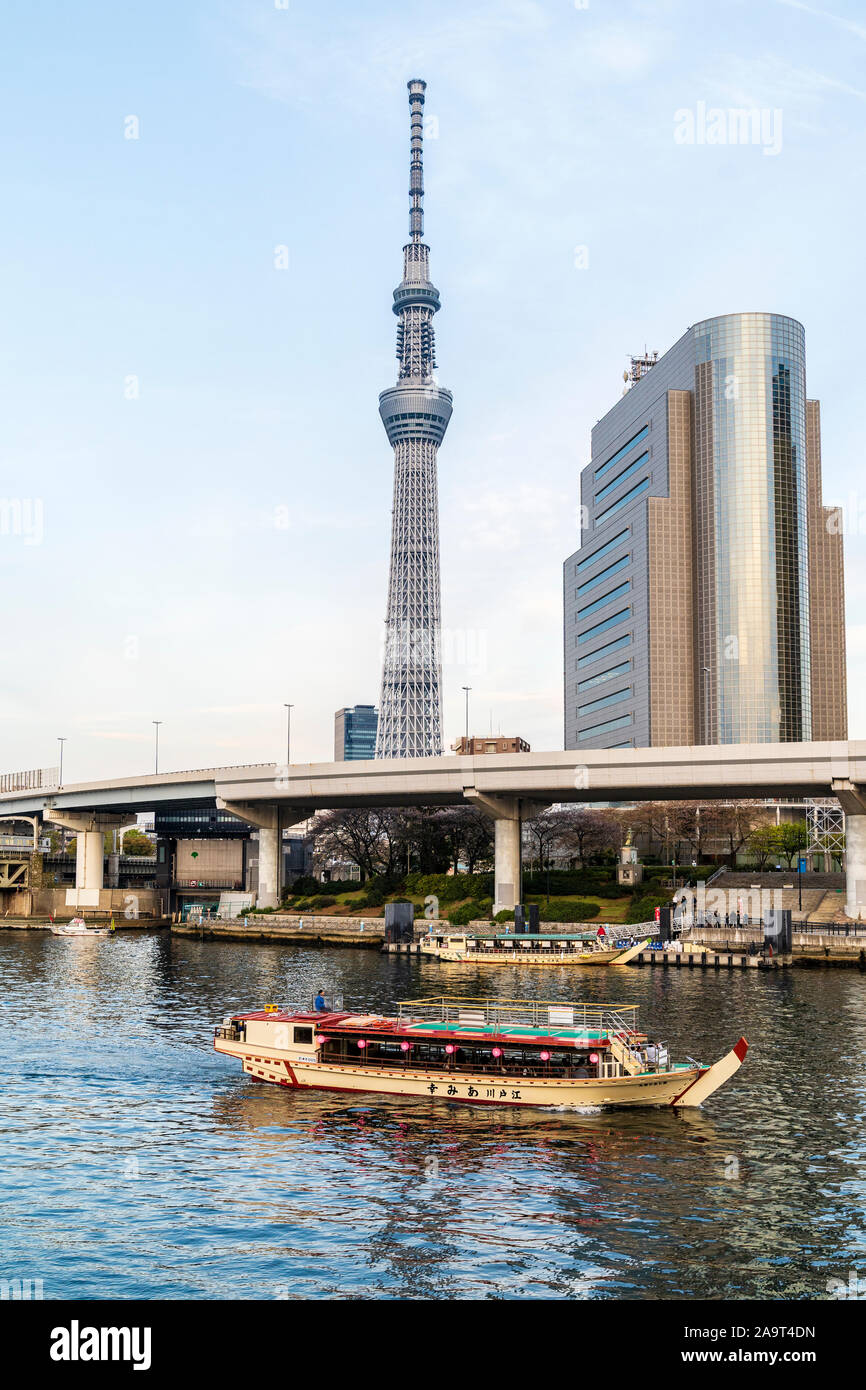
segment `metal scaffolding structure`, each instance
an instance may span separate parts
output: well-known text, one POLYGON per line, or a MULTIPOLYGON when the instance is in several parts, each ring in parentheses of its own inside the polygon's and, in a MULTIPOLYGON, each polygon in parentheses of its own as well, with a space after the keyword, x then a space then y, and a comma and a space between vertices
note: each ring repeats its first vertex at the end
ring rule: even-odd
POLYGON ((394 292, 393 311, 398 318, 397 353, 399 364, 397 385, 379 394, 379 411, 394 453, 394 487, 386 631, 376 748, 376 758, 436 757, 442 753, 440 566, 438 515, 437 455, 453 409, 451 393, 437 385, 433 373, 436 367, 433 316, 440 306, 439 293, 429 278, 429 248, 423 241, 423 113, 426 83, 417 79, 408 83, 410 114, 410 240, 403 250, 403 280, 394 292))
POLYGON ((825 861, 835 858, 842 862, 846 846, 845 833, 845 815, 838 800, 834 798, 811 799, 807 803, 807 816, 809 835, 809 854, 820 853, 825 856, 825 861))

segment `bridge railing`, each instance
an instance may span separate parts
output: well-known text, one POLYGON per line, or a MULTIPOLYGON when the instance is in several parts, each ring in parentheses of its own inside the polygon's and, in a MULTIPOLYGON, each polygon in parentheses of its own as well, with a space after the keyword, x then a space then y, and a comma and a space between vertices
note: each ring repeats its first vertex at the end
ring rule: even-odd
POLYGON ((399 1017, 405 1021, 420 1020, 470 1028, 490 1024, 504 1028, 535 1028, 592 1030, 629 1033, 636 1031, 637 1005, 616 1005, 602 1006, 591 1003, 565 1003, 554 1001, 542 1001, 449 997, 439 996, 398 1002, 399 1017))
POLYGON ((59 767, 52 767, 0 774, 0 794, 57 789, 59 782, 59 767))

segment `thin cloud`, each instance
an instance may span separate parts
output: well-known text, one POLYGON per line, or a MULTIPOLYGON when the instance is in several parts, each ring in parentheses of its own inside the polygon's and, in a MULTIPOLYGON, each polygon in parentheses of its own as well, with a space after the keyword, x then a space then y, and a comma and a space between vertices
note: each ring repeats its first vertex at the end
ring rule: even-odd
POLYGON ((837 26, 861 39, 866 41, 866 27, 846 18, 821 9, 804 4, 801 0, 777 0, 778 3, 788 8, 797 10, 826 21, 837 26))

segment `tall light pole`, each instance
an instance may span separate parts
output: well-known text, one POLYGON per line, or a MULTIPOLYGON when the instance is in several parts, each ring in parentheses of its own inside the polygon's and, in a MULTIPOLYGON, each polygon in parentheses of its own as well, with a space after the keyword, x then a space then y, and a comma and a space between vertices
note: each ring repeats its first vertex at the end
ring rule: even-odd
POLYGON ((284 703, 284 707, 287 711, 287 756, 286 760, 287 770, 291 765, 291 712, 294 704, 284 703))
POLYGON ((465 693, 465 735, 466 747, 464 751, 468 753, 469 737, 469 693, 472 688, 468 686, 461 687, 465 693))
POLYGON ((159 720, 152 721, 155 728, 155 774, 158 774, 159 741, 159 727, 163 721, 159 720))
POLYGON ((59 765, 59 770, 58 789, 62 788, 63 782, 63 746, 66 740, 67 741, 65 737, 58 737, 57 740, 60 746, 59 765))

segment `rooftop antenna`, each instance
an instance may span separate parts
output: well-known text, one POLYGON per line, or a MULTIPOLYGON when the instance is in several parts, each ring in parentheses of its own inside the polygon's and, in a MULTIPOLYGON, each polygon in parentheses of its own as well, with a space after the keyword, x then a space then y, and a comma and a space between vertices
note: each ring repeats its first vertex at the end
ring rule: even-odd
POLYGON ((624 385, 623 396, 645 376, 658 361, 659 354, 657 349, 649 353, 645 347, 643 353, 629 358, 629 367, 623 374, 624 385))

